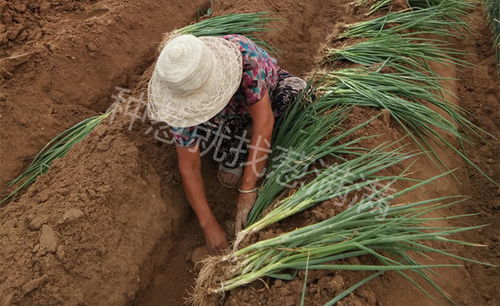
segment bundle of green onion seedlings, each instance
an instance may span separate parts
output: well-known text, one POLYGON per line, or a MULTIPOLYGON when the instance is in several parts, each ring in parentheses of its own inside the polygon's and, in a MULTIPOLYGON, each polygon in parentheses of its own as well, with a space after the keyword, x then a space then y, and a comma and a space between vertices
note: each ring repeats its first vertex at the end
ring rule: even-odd
MULTIPOLYGON (((416 155, 402 153, 404 146, 390 151, 385 151, 390 147, 395 145, 391 144, 382 144, 376 148, 350 160, 344 161, 338 164, 334 164, 322 170, 318 170, 318 174, 309 182, 301 186, 291 195, 275 202, 263 215, 260 219, 249 225, 237 235, 235 247, 250 234, 260 231, 267 227, 317 204, 364 188, 373 184, 372 177, 378 172, 400 163, 416 155)), ((378 177, 378 180, 384 180, 389 178, 378 177)))
POLYGON ((435 152, 430 142, 447 146, 484 176, 491 180, 485 172, 476 165, 464 154, 444 137, 441 133, 445 133, 451 135, 460 141, 469 142, 469 138, 457 129, 455 122, 465 131, 480 137, 489 134, 472 123, 464 117, 464 111, 455 105, 447 102, 434 93, 439 88, 433 88, 420 83, 418 79, 414 79, 411 75, 372 72, 366 68, 360 69, 348 69, 329 72, 326 77, 331 83, 321 89, 326 93, 335 97, 336 104, 346 105, 366 106, 389 110, 391 115, 408 133, 419 147, 435 162, 437 166, 447 167, 435 152), (429 103, 444 111, 452 119, 450 120, 424 104, 429 103))
POLYGON ((493 48, 496 54, 497 68, 499 74, 500 72, 500 0, 484 0, 485 8, 488 24, 492 32, 493 36, 492 38, 493 48))
MULTIPOLYGON (((469 9, 474 6, 469 1, 459 0, 407 0, 406 3, 409 8, 422 8, 437 7, 442 4, 448 2, 448 3, 453 2, 454 6, 463 9, 469 9)), ((370 15, 379 10, 387 8, 392 9, 393 0, 356 0, 355 2, 357 6, 364 5, 370 3, 370 12, 366 15, 370 15)))
MULTIPOLYGON (((439 217, 428 217, 429 213, 460 202, 465 199, 460 196, 451 196, 413 202, 394 203, 397 198, 447 174, 443 174, 418 183, 390 195, 387 191, 395 181, 405 177, 393 178, 383 187, 373 187, 371 193, 343 211, 325 220, 247 246, 228 255, 210 258, 206 260, 197 280, 193 298, 196 304, 203 304, 207 296, 224 292, 250 283, 267 276, 272 278, 293 279, 294 271, 323 269, 332 270, 367 271, 384 272, 393 271, 401 275, 425 293, 428 297, 434 298, 432 294, 425 289, 414 279, 415 275, 427 282, 440 293, 449 298, 430 275, 436 268, 461 266, 453 263, 434 263, 430 265, 420 262, 413 254, 440 254, 448 258, 489 265, 454 254, 444 249, 429 246, 428 242, 433 241, 446 242, 452 245, 480 246, 464 241, 447 238, 447 236, 481 227, 482 226, 467 227, 433 226, 432 222, 470 216, 466 215, 439 217), (379 263, 372 265, 354 264, 347 264, 341 260, 363 255, 372 255, 379 263)), ((309 201, 300 193, 296 193, 285 201, 309 201)), ((353 191, 353 185, 346 185, 339 187, 347 192, 353 191)), ((316 182, 318 190, 325 188, 316 182)), ((339 295, 346 296, 345 291, 339 295)))
POLYGON ((51 164, 54 160, 65 156, 73 146, 85 138, 98 125, 106 118, 108 117, 110 113, 106 113, 104 114, 88 118, 59 134, 48 143, 45 146, 33 159, 33 160, 24 172, 7 184, 9 187, 13 186, 17 186, 12 192, 0 201, 0 206, 7 201, 19 191, 33 183, 37 177, 47 172, 51 164))
POLYGON ((471 9, 475 7, 475 3, 470 1, 464 0, 408 0, 407 2, 410 7, 413 8, 421 8, 436 7, 446 2, 453 3, 455 8, 463 10, 467 10, 471 9))
POLYGON ((420 38, 407 34, 399 34, 395 33, 376 36, 350 46, 346 46, 341 49, 329 49, 327 52, 327 61, 347 60, 351 62, 365 66, 370 66, 378 64, 387 63, 398 72, 413 70, 424 72, 431 76, 435 74, 429 64, 431 61, 448 65, 452 64, 467 68, 471 65, 466 61, 457 58, 465 53, 448 46, 448 44, 440 40, 425 38, 420 38))
POLYGON ((365 150, 355 145, 368 137, 359 137, 349 141, 343 141, 360 129, 369 124, 370 120, 345 131, 340 130, 339 126, 350 110, 346 107, 335 107, 331 97, 324 96, 314 99, 314 91, 307 90, 294 101, 280 121, 273 137, 272 153, 270 157, 270 168, 264 180, 259 188, 259 193, 255 203, 248 217, 248 224, 255 222, 271 202, 288 186, 293 185, 296 180, 306 177, 309 173, 309 168, 323 158, 329 156, 342 160, 348 155, 360 155, 365 150))
MULTIPOLYGON (((258 32, 266 32, 272 29, 266 26, 270 22, 277 19, 268 16, 269 12, 257 12, 255 13, 247 13, 233 14, 218 16, 207 19, 201 21, 174 31, 177 34, 190 34, 198 37, 207 36, 222 36, 230 34, 235 34, 244 35, 251 39, 260 46, 272 51, 276 51, 269 43, 254 35, 258 32)), ((170 35, 168 32, 166 35, 170 35)))
MULTIPOLYGON (((378 104, 377 108, 387 108, 393 112, 390 106, 394 105, 394 110, 396 114, 399 107, 411 109, 424 117, 424 122, 431 124, 443 131, 465 140, 464 136, 459 133, 454 123, 435 111, 425 106, 426 103, 440 109, 462 128, 480 137, 485 132, 464 117, 466 111, 458 105, 449 102, 439 94, 441 87, 437 84, 431 85, 419 76, 405 73, 381 73, 365 68, 345 69, 325 73, 325 80, 320 90, 327 91, 331 94, 336 94, 334 103, 344 104, 361 97, 360 103, 366 100, 373 101, 373 104, 378 104)), ((412 126, 416 126, 417 120, 409 121, 412 126)))
MULTIPOLYGON (((446 2, 453 2, 455 8, 465 9, 469 9, 474 6, 468 1, 460 0, 407 0, 406 3, 409 8, 422 8, 437 7, 442 4, 446 2)), ((391 10, 392 8, 393 0, 374 0, 370 1, 366 0, 360 0, 356 1, 356 5, 365 5, 371 1, 370 10, 366 15, 367 16, 371 15, 376 12, 383 9, 387 8, 391 10)))
POLYGON ((473 5, 469 1, 461 0, 445 0, 440 3, 433 6, 422 8, 412 8, 397 12, 392 12, 377 18, 357 23, 349 26, 345 32, 340 35, 344 38, 353 37, 372 37, 384 34, 405 33, 410 30, 415 34, 423 33, 441 36, 447 36, 462 37, 464 33, 468 31, 468 24, 462 18, 473 5))
POLYGON ((369 9, 370 8, 369 12, 365 14, 365 16, 369 16, 378 11, 387 7, 391 5, 392 1, 393 0, 377 0, 373 1, 365 0, 357 0, 355 2, 357 6, 362 6, 366 5, 370 3, 369 9))

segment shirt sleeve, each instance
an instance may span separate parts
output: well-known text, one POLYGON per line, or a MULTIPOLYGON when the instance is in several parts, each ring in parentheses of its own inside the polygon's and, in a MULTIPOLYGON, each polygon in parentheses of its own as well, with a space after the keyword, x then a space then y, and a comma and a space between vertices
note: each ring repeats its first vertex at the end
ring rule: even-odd
POLYGON ((247 104, 252 105, 260 101, 269 90, 270 84, 276 72, 275 61, 266 51, 244 36, 235 36, 234 42, 238 42, 242 54, 243 70, 241 86, 242 93, 246 96, 247 104))
POLYGON ((260 67, 260 63, 258 58, 253 56, 247 55, 244 61, 242 80, 242 90, 247 100, 248 105, 252 105, 260 101, 267 91, 266 77, 266 73, 260 67))
POLYGON ((175 142, 177 146, 184 147, 192 147, 196 142, 196 126, 191 126, 193 127, 187 127, 183 128, 177 127, 171 127, 171 132, 173 136, 175 142))

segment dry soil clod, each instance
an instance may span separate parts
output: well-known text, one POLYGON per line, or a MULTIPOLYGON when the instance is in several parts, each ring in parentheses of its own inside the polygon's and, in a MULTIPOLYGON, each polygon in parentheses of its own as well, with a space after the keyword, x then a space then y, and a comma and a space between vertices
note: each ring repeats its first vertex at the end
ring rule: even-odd
POLYGON ((40 250, 44 250, 48 252, 52 252, 52 253, 56 252, 57 248, 59 244, 59 239, 56 231, 55 231, 48 225, 43 225, 41 231, 40 237, 39 240, 40 246, 40 250))

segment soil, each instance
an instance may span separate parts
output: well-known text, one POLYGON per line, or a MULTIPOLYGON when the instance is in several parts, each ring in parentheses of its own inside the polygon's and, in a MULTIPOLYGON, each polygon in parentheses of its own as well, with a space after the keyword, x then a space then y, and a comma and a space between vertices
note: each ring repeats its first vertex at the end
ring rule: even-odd
MULTIPOLYGON (((138 120, 131 124, 131 113, 124 112, 107 120, 65 157, 59 160, 25 192, 0 210, 0 305, 182 305, 192 287, 200 259, 206 256, 202 234, 183 195, 173 147, 162 140, 161 130, 151 131, 149 122, 138 120)), ((2 186, 21 172, 31 157, 59 132, 87 117, 104 111, 117 99, 118 87, 130 89, 123 97, 140 98, 144 92, 161 34, 192 22, 207 8, 207 1, 164 1, 152 0, 128 1, 106 0, 96 1, 0 0, 0 161, 0 182, 2 186)), ((298 75, 305 75, 316 67, 322 50, 336 43, 335 38, 345 25, 365 18, 362 11, 346 0, 306 1, 214 0, 214 15, 262 10, 282 19, 272 22, 276 30, 264 35, 280 52, 277 57, 282 67, 298 75)), ((466 58, 477 66, 472 68, 436 67, 440 74, 459 79, 446 81, 443 85, 456 95, 453 101, 470 112, 469 119, 497 137, 478 140, 466 148, 469 157, 498 183, 499 129, 499 89, 489 31, 478 9, 470 16, 474 32, 471 38, 453 42, 457 47, 470 53, 466 58)), ((462 248, 457 251, 462 255, 499 265, 498 214, 500 189, 468 166, 448 149, 436 147, 437 152, 451 168, 457 168, 456 178, 446 177, 400 201, 454 194, 470 195, 471 199, 459 206, 439 213, 443 215, 480 212, 478 216, 454 222, 461 225, 492 224, 486 227, 456 237, 484 244, 483 248, 462 248)), ((467 263, 464 268, 441 270, 438 281, 458 304, 497 305, 500 298, 496 285, 500 282, 499 269, 467 263)), ((358 290, 342 301, 342 305, 428 305, 434 303, 398 276, 388 273, 358 290)), ((268 281, 268 289, 261 281, 232 292, 224 299, 227 305, 293 305, 298 303, 302 289, 304 275, 300 273, 295 281, 268 281)), ((361 273, 327 272, 316 271, 308 276, 307 305, 320 305, 365 276, 361 273)), ((228 233, 232 232, 236 194, 216 184, 214 164, 206 160, 203 167, 209 201, 228 233)), ((386 115, 372 122, 362 133, 384 135, 380 140, 397 140, 403 133, 386 115)), ((421 158, 415 166, 414 177, 426 178, 440 173, 427 159, 421 158)), ((350 115, 348 125, 363 122, 378 112, 370 109, 358 109, 350 115)), ((306 220, 314 220, 324 215, 320 207, 302 216, 306 220)), ((369 262, 371 258, 360 258, 352 262, 369 262)), ((289 225, 295 225, 304 220, 294 218, 289 225)))

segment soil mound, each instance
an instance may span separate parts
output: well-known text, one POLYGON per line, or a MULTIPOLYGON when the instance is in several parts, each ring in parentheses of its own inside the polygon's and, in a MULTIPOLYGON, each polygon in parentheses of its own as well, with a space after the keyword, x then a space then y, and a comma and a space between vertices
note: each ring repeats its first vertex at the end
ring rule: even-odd
POLYGON ((144 266, 162 236, 174 230, 182 219, 183 201, 179 201, 181 189, 176 181, 162 182, 153 167, 142 159, 139 149, 131 138, 123 134, 117 126, 106 129, 106 125, 101 125, 93 134, 80 144, 66 157, 54 163, 49 173, 40 178, 20 200, 10 204, 0 212, 0 270, 8 273, 2 273, 0 295, 6 304, 34 305, 38 304, 53 305, 57 304, 74 305, 122 305, 133 299, 141 287, 147 285, 143 276, 144 266))

